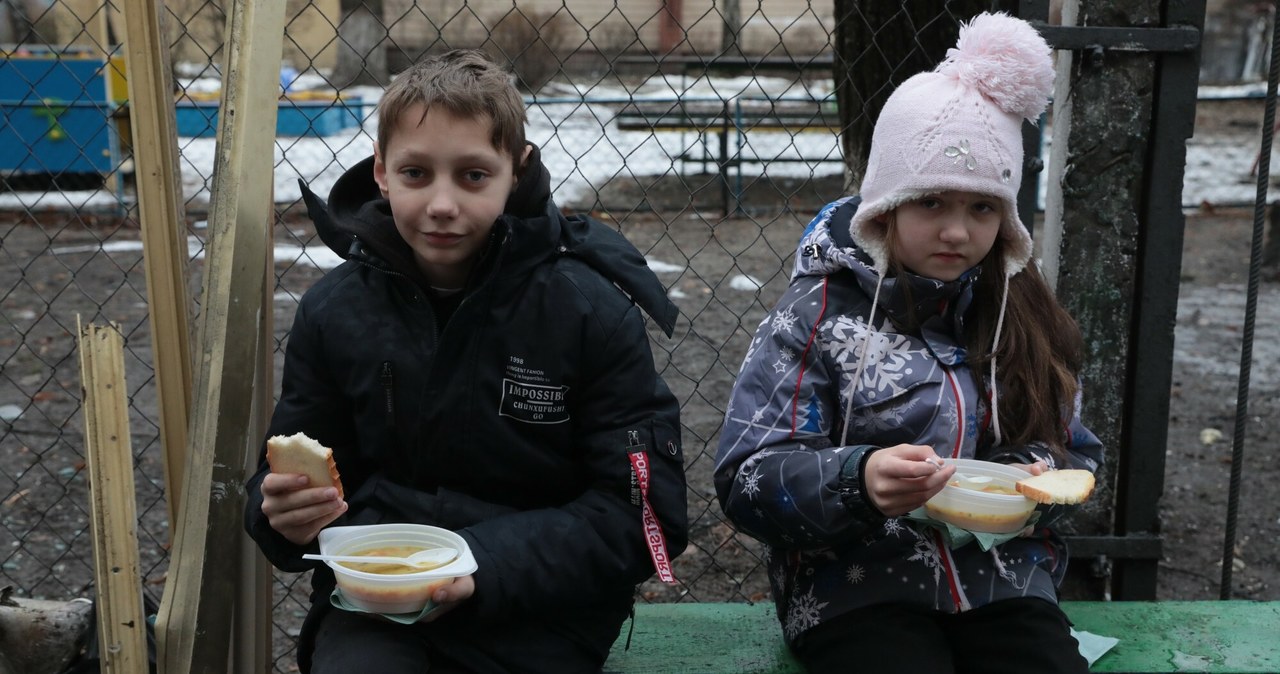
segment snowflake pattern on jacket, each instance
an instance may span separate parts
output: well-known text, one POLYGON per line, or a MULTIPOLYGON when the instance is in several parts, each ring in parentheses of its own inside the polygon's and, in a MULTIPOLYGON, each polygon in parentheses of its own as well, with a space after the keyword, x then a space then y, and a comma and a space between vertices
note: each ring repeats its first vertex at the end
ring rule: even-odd
POLYGON ((949 550, 934 531, 900 518, 884 518, 860 492, 860 470, 868 450, 905 443, 933 446, 941 456, 1024 464, 1044 459, 1052 467, 1098 468, 1102 455, 1101 443, 1079 420, 1079 397, 1070 419, 1064 419, 1071 466, 1058 466, 1044 445, 995 447, 984 425, 988 409, 967 362, 961 334, 979 269, 948 283, 907 274, 880 280, 867 255, 853 243, 847 229, 858 200, 851 198, 829 204, 810 223, 799 244, 789 288, 759 326, 747 352, 725 416, 715 467, 716 488, 722 507, 737 528, 769 545, 769 578, 785 638, 791 642, 816 625, 858 607, 887 602, 905 602, 953 613, 1005 598, 1037 596, 1053 602, 1066 565, 1065 545, 1047 526, 1072 508, 1064 506, 1043 509, 1037 531, 983 552, 975 543, 949 550), (904 334, 891 319, 914 315, 919 329, 904 334), (877 283, 882 283, 874 316, 869 316, 877 283), (866 366, 856 375, 865 349, 866 366))

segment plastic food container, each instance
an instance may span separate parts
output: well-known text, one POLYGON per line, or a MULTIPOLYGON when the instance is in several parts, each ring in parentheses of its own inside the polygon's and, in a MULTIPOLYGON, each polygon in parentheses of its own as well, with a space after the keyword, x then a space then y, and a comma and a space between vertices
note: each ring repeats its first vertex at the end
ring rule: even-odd
POLYGON ((990 481, 983 484, 958 482, 954 477, 943 489, 924 505, 928 517, 971 531, 986 533, 1014 533, 1023 527, 1036 506, 1035 502, 1016 492, 1016 482, 1030 476, 1026 471, 1002 464, 968 459, 947 460, 957 466, 956 476, 987 477, 990 481), (984 487, 1008 490, 1013 494, 979 491, 984 487))
POLYGON ((443 566, 418 572, 388 574, 360 571, 336 562, 325 562, 334 572, 337 585, 346 601, 355 607, 369 612, 393 614, 419 612, 427 605, 433 592, 441 586, 477 570, 477 564, 465 540, 454 532, 434 526, 396 523, 392 524, 324 528, 319 535, 320 553, 335 555, 354 555, 381 548, 403 546, 423 548, 452 547, 459 551, 458 557, 443 566))

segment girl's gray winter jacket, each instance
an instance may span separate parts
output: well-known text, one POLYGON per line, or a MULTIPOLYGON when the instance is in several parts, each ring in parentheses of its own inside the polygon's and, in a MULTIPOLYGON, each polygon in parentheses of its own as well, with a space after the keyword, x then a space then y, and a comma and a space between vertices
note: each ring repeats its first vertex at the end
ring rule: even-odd
POLYGON ((1067 563, 1065 544, 1045 526, 1068 509, 1059 505, 1041 513, 1036 531, 984 551, 974 542, 949 550, 937 531, 904 518, 886 518, 864 497, 861 471, 871 451, 903 443, 933 446, 940 456, 1017 463, 1045 460, 1052 467, 1096 470, 1103 454, 1100 442, 1079 420, 1079 398, 1071 418, 1062 421, 1071 466, 1060 465, 1043 446, 996 446, 988 428, 988 405, 976 384, 960 336, 978 269, 949 284, 906 274, 884 279, 872 325, 867 324, 878 277, 867 255, 852 242, 848 225, 858 203, 855 197, 830 204, 811 222, 800 242, 790 286, 759 327, 747 353, 727 410, 716 462, 715 481, 722 508, 738 528, 769 545, 769 575, 780 620, 789 643, 817 624, 856 608, 887 602, 903 602, 955 613, 1006 598, 1036 596, 1053 602, 1067 563), (889 318, 908 315, 901 284, 909 284, 918 330, 903 335, 889 318), (863 373, 858 382, 851 381, 863 349, 869 349, 863 373), (847 444, 841 444, 845 410, 849 409, 847 444))

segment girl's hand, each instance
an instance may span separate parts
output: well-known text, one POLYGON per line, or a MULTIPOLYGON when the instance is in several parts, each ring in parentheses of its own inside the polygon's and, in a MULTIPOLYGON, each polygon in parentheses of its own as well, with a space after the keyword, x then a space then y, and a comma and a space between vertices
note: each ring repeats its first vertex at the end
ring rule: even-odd
POLYGON ((1048 465, 1043 461, 1038 461, 1032 464, 1005 464, 1010 466, 1027 472, 1034 476, 1039 475, 1048 470, 1048 465))
POLYGON ((874 451, 866 461, 864 479, 868 498, 881 513, 889 517, 896 517, 907 513, 921 506, 944 487, 956 470, 954 464, 943 465, 933 448, 925 446, 902 444, 874 451))
POLYGON ((292 543, 299 545, 309 545, 322 529, 348 510, 348 505, 338 497, 338 490, 331 486, 310 488, 306 476, 297 474, 268 473, 260 486, 263 497, 262 510, 271 527, 292 543))
MULTIPOLYGON (((1007 464, 1005 465, 1023 470, 1033 475, 1038 475, 1048 470, 1047 464, 1043 461, 1038 461, 1032 464, 1007 464)), ((1033 535, 1035 531, 1035 526, 1026 526, 1018 535, 1021 537, 1028 537, 1033 535)))
POLYGON ((422 622, 430 622, 436 620, 442 615, 455 608, 474 594, 475 588, 475 581, 471 575, 456 578, 453 582, 435 590, 431 599, 439 606, 423 618, 422 622))

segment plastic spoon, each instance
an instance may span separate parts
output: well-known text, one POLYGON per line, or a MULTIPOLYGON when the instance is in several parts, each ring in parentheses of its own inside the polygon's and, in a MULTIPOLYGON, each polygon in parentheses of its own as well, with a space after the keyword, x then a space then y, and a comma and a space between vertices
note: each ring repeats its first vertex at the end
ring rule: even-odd
POLYGON ((458 550, 451 548, 429 548, 414 553, 407 557, 389 557, 346 555, 329 555, 308 553, 303 555, 304 559, 333 562, 394 564, 418 568, 434 565, 438 566, 450 562, 458 556, 458 550))

